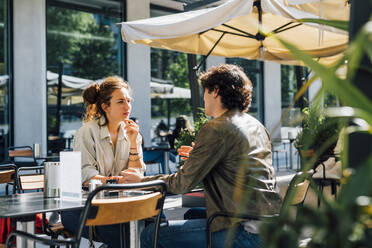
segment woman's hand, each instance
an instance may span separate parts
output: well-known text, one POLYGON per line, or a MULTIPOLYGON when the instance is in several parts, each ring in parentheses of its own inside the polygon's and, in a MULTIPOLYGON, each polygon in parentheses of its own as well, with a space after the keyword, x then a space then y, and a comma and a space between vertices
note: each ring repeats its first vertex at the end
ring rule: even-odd
POLYGON ((124 184, 125 183, 123 177, 121 176, 117 176, 117 184, 124 184))
POLYGON ((134 169, 130 168, 120 172, 120 174, 122 177, 122 183, 136 183, 141 182, 144 176, 141 173, 134 169))
POLYGON ((125 127, 126 133, 129 139, 132 144, 136 144, 137 138, 139 132, 139 128, 138 124, 133 121, 129 119, 128 120, 124 120, 125 124, 125 127))
POLYGON ((190 154, 193 149, 194 143, 194 142, 192 142, 192 146, 181 146, 177 151, 179 155, 180 155, 182 160, 187 160, 189 156, 189 152, 190 154))

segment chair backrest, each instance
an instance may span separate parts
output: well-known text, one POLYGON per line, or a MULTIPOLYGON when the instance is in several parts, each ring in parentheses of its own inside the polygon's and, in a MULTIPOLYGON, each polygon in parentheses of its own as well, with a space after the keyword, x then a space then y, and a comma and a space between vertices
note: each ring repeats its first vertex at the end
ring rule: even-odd
POLYGON ((0 165, 0 184, 5 183, 14 182, 16 177, 15 178, 16 170, 16 166, 13 164, 4 164, 0 165))
POLYGON ((33 157, 33 151, 31 146, 21 146, 17 147, 8 147, 8 155, 10 158, 19 157, 33 157))
POLYGON ((5 188, 5 192, 7 196, 8 195, 9 189, 9 185, 13 185, 13 194, 17 193, 16 192, 17 178, 17 170, 15 165, 11 163, 7 163, 5 164, 1 164, 0 167, 0 184, 6 184, 5 188))
POLYGON ((305 172, 297 172, 290 182, 286 193, 283 202, 281 212, 286 208, 289 206, 295 206, 299 207, 302 206, 305 200, 310 183, 310 179, 313 173, 312 169, 311 171, 305 172))
POLYGON ((31 146, 18 146, 14 147, 8 147, 8 156, 11 161, 18 167, 25 166, 34 166, 38 165, 35 157, 34 156, 33 150, 31 146))
POLYGON ((81 238, 83 229, 85 225, 100 225, 119 224, 131 221, 139 220, 155 216, 157 216, 155 224, 156 224, 156 230, 154 233, 154 243, 157 244, 157 235, 166 192, 166 185, 162 179, 148 182, 131 184, 110 184, 99 187, 89 194, 83 211, 80 220, 80 225, 76 237, 77 242, 79 243, 81 238), (105 190, 114 191, 118 191, 125 195, 129 195, 128 197, 124 196, 120 196, 115 198, 99 198, 95 196, 105 190), (135 189, 147 190, 155 191, 147 194, 131 196, 128 191, 129 190, 137 190, 135 189), (121 190, 127 190, 127 192, 121 190))
POLYGON ((103 225, 124 223, 126 222, 143 219, 149 218, 155 216, 159 213, 159 209, 157 206, 159 201, 162 197, 162 194, 158 192, 138 196, 122 198, 106 199, 92 199, 92 208, 96 208, 97 212, 94 218, 88 218, 86 222, 87 226, 103 225))
POLYGON ((44 174, 41 172, 45 169, 44 168, 43 166, 37 166, 33 167, 20 167, 17 172, 18 180, 18 193, 23 192, 26 190, 44 190, 44 174), (32 171, 35 173, 28 173, 24 174, 23 171, 32 171))

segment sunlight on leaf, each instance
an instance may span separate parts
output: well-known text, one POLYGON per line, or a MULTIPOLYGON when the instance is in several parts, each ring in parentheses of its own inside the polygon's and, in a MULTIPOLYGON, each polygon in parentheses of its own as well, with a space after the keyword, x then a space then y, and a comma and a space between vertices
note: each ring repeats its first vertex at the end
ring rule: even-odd
POLYGON ((299 22, 306 23, 314 23, 322 25, 324 25, 340 29, 346 31, 348 31, 349 27, 349 23, 348 21, 336 20, 314 19, 316 18, 302 18, 304 19, 300 19, 296 20, 299 22))

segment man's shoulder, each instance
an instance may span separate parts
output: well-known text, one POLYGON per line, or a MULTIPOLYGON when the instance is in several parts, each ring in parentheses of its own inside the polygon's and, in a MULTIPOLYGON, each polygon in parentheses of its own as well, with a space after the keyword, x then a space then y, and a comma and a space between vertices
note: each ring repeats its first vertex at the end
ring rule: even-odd
POLYGON ((227 114, 217 118, 210 121, 211 125, 215 126, 219 126, 223 127, 224 126, 229 126, 233 125, 233 126, 239 123, 243 123, 246 125, 258 126, 262 126, 263 127, 262 123, 254 117, 247 113, 238 111, 229 111, 227 114))

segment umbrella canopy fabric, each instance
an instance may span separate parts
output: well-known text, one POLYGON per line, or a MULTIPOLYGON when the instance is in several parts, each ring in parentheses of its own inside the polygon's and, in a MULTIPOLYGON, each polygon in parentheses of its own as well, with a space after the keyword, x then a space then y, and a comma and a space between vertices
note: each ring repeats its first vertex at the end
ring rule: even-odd
MULTIPOLYGON (((89 84, 93 83, 93 80, 71 76, 66 75, 62 75, 62 97, 72 96, 76 95, 80 96, 83 90, 88 87, 89 84)), ((59 74, 49 71, 47 71, 47 81, 48 89, 53 95, 57 95, 58 81, 59 74)))
POLYGON ((170 99, 190 99, 191 97, 191 93, 189 89, 178 87, 173 87, 171 91, 166 93, 153 93, 153 88, 151 85, 151 98, 170 99))
POLYGON ((343 0, 287 0, 283 2, 288 6, 306 12, 311 13, 321 18, 332 20, 339 20, 348 21, 350 16, 350 6, 347 2, 347 0, 341 1, 343 0))
POLYGON ((152 77, 151 80, 150 84, 151 92, 151 98, 172 99, 187 99, 191 98, 191 94, 189 89, 174 86, 170 80, 165 80, 157 78, 152 77))
POLYGON ((1 86, 5 85, 8 81, 9 80, 9 76, 7 75, 3 75, 1 76, 0 77, 0 86, 1 86))
MULTIPOLYGON (((241 57, 252 59, 275 61, 284 64, 302 64, 295 60, 288 50, 272 37, 266 37, 259 32, 260 29, 263 33, 275 32, 278 37, 295 45, 299 48, 307 52, 322 63, 329 64, 335 61, 347 47, 348 41, 348 35, 340 31, 336 32, 332 29, 314 24, 310 25, 298 23, 294 19, 307 18, 319 18, 319 16, 295 6, 290 6, 287 0, 231 0, 217 7, 146 19, 122 23, 122 37, 124 41, 136 44, 144 44, 149 46, 195 54, 222 56, 227 57, 241 57)), ((347 12, 349 8, 344 6, 342 11, 347 12)))

